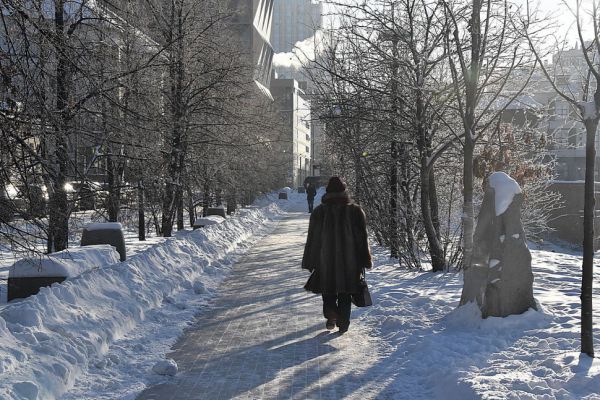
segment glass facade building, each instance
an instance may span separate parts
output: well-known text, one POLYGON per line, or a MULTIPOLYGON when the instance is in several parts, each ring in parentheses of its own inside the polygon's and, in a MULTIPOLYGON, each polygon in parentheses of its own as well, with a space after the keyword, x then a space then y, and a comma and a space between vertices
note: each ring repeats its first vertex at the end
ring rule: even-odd
POLYGON ((254 66, 254 80, 258 87, 269 97, 271 97, 269 89, 270 85, 273 55, 273 48, 270 41, 272 27, 274 4, 274 0, 230 0, 230 4, 232 9, 236 10, 237 14, 233 20, 232 27, 236 30, 242 45, 246 48, 248 56, 251 58, 254 66))

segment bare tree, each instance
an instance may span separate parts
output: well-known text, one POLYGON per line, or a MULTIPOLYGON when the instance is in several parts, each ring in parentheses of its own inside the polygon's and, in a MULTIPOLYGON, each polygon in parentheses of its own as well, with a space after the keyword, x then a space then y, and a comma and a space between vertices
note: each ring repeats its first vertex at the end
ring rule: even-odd
MULTIPOLYGON (((593 338, 593 309, 592 304, 594 241, 595 197, 595 161, 596 155, 595 140, 600 119, 600 37, 599 12, 600 2, 594 0, 586 8, 582 1, 577 0, 572 2, 564 1, 575 20, 577 33, 584 67, 584 71, 569 71, 568 75, 583 72, 581 90, 573 90, 561 87, 557 80, 557 72, 564 68, 559 60, 552 71, 543 61, 546 49, 541 47, 541 43, 553 35, 548 29, 548 19, 538 17, 536 13, 531 11, 527 1, 527 11, 519 26, 525 32, 530 48, 537 59, 540 69, 555 92, 576 110, 586 132, 584 207, 583 216, 583 247, 581 301, 581 352, 594 357, 593 338), (589 13, 593 25, 592 40, 586 41, 584 37, 584 13, 589 13)), ((563 47, 550 39, 551 49, 559 50, 563 47)))
MULTIPOLYGON (((463 155, 463 224, 464 262, 465 268, 469 267, 473 249, 474 217, 474 186, 473 163, 476 143, 484 132, 492 126, 503 110, 491 110, 496 100, 505 94, 505 89, 514 71, 529 65, 529 70, 533 73, 533 64, 525 52, 521 39, 511 28, 510 21, 514 13, 506 0, 473 0, 467 3, 457 3, 443 0, 449 27, 446 44, 449 54, 449 65, 456 98, 458 115, 462 123, 462 131, 460 135, 463 155)), ((513 90, 509 97, 514 100, 527 85, 529 79, 525 79, 521 87, 513 90)), ((512 99, 505 103, 510 104, 512 99)))

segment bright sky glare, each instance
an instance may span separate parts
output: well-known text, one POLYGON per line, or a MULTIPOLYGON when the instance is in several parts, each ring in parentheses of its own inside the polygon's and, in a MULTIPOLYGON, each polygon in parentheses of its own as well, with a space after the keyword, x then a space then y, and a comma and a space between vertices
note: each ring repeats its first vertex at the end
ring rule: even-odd
MULTIPOLYGON (((578 2, 582 3, 583 10, 582 14, 582 24, 584 32, 584 36, 587 40, 592 34, 592 26, 590 14, 593 0, 529 0, 529 6, 531 11, 537 10, 540 17, 550 17, 554 19, 558 26, 556 37, 566 39, 569 43, 569 47, 574 46, 577 40, 575 17, 568 7, 574 8, 578 2)), ((329 19, 329 24, 334 17, 330 15, 335 9, 330 0, 324 0, 324 12, 326 15, 326 20, 329 19)), ((511 0, 511 2, 526 9, 527 0, 511 0)), ((333 0, 337 3, 357 3, 357 0, 333 0)))

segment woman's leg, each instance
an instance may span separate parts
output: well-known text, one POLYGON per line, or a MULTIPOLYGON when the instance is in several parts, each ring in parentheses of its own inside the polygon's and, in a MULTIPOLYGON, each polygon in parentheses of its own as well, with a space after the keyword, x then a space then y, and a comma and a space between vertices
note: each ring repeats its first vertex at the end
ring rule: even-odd
POLYGON ((338 305, 338 317, 337 324, 341 332, 347 331, 350 323, 351 307, 352 303, 351 302, 351 294, 343 294, 341 293, 337 295, 338 305))
POLYGON ((338 316, 337 310, 337 306, 336 302, 337 298, 336 294, 322 294, 323 302, 323 314, 326 319, 331 320, 336 320, 338 316))

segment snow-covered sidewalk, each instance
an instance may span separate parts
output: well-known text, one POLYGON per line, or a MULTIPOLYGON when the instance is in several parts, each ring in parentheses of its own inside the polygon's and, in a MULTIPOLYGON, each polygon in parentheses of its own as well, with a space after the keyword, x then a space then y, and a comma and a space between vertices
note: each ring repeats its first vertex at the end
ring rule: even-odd
POLYGON ((373 391, 372 376, 367 373, 386 353, 379 340, 370 336, 363 323, 352 323, 349 332, 343 336, 325 330, 321 309, 321 299, 304 291, 302 287, 308 274, 299 268, 308 224, 307 213, 288 213, 273 233, 258 243, 236 266, 220 288, 220 293, 213 306, 199 315, 195 323, 177 343, 169 356, 177 362, 180 372, 176 377, 146 390, 137 398, 142 399, 212 399, 246 398, 251 399, 346 399, 374 399, 378 391, 373 391))
MULTIPOLYGON (((375 303, 372 308, 354 309, 350 330, 344 337, 325 331, 320 299, 302 290, 307 274, 299 268, 307 227, 307 214, 290 214, 274 233, 256 245, 242 262, 235 266, 212 309, 202 313, 179 341, 169 356, 177 360, 181 371, 176 377, 149 388, 140 395, 138 399, 306 399, 433 399, 456 400, 483 399, 600 399, 600 363, 579 354, 579 312, 580 256, 558 246, 532 250, 535 279, 534 291, 541 309, 510 317, 481 319, 475 306, 457 307, 462 287, 461 273, 438 274, 403 270, 394 265, 383 251, 375 247, 376 266, 368 275, 375 303)), ((600 321, 600 310, 596 310, 594 319, 600 321)), ((597 280, 595 294, 600 294, 597 280)))
POLYGON ((101 265, 65 282, 41 289, 37 295, 0 306, 0 399, 52 400, 59 397, 71 388, 73 398, 123 398, 141 390, 153 363, 162 358, 164 353, 181 333, 182 329, 202 305, 206 303, 230 267, 251 245, 255 239, 267 233, 282 212, 277 202, 267 198, 263 203, 241 210, 224 223, 195 231, 177 232, 176 236, 143 250, 123 262, 111 265, 101 265))

